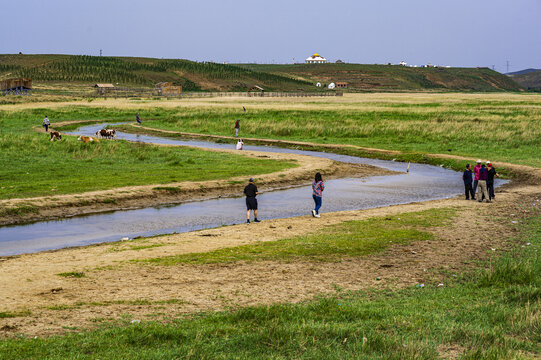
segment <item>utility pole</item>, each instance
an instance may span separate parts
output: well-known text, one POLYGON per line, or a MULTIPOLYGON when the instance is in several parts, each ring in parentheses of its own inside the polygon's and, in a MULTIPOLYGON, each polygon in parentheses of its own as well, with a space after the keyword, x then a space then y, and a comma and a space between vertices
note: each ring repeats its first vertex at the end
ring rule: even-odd
POLYGON ((508 59, 506 62, 506 65, 507 69, 506 73, 510 73, 509 72, 510 63, 508 59))
POLYGON ((492 65, 492 70, 495 71, 495 65, 492 65))
POLYGON ((102 55, 102 49, 100 49, 100 58, 102 55))

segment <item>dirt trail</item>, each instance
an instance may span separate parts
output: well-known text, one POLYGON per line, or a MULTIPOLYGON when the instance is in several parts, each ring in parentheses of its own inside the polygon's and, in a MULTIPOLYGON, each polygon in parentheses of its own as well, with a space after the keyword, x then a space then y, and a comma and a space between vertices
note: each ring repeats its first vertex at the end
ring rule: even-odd
POLYGON ((461 274, 476 262, 497 255, 515 245, 508 240, 521 225, 522 219, 532 213, 538 213, 541 199, 541 169, 510 164, 504 165, 520 175, 517 182, 498 191, 496 200, 492 204, 464 201, 462 197, 374 209, 328 213, 317 219, 307 216, 271 220, 249 225, 244 224, 188 233, 170 235, 119 243, 111 243, 10 257, 0 258, 0 312, 11 312, 14 316, 0 319, 0 336, 11 336, 15 334, 46 335, 92 327, 101 321, 115 320, 126 314, 131 319, 161 319, 204 310, 218 310, 233 306, 303 301, 319 294, 334 293, 336 289, 355 290, 366 288, 398 288, 423 283, 431 287, 443 282, 444 286, 454 281, 452 274, 461 274), (153 266, 134 263, 130 261, 212 250, 309 234, 323 227, 348 221, 383 216, 387 217, 406 212, 444 208, 455 208, 458 214, 450 225, 431 229, 437 239, 392 246, 382 253, 364 257, 350 258, 335 263, 315 263, 303 260, 287 262, 271 261, 201 265, 153 266), (66 272, 84 272, 85 278, 70 278, 57 275, 66 272))

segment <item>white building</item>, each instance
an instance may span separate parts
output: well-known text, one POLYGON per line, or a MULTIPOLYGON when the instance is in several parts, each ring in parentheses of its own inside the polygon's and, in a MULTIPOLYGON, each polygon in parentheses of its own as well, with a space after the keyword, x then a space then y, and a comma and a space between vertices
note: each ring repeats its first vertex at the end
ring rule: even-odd
POLYGON ((324 58, 319 55, 319 54, 316 53, 306 59, 305 62, 306 63, 327 63, 327 59, 324 58))

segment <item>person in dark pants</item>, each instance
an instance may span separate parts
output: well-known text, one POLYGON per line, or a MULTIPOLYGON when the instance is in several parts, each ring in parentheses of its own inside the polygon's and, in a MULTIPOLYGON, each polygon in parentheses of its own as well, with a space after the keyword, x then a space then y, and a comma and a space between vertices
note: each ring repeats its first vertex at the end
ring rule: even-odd
POLYGON ((46 132, 48 132, 48 129, 50 125, 50 122, 47 116, 46 115, 43 121, 43 125, 42 125, 45 129, 46 132))
POLYGON ((465 188, 465 192, 466 200, 470 200, 470 194, 472 200, 475 200, 475 194, 473 190, 473 172, 471 171, 471 167, 468 163, 462 177, 463 179, 465 188))
POLYGON ((313 198, 315 203, 315 207, 312 211, 312 216, 318 218, 320 217, 319 212, 320 207, 321 209, 322 203, 322 193, 325 187, 321 175, 318 171, 315 175, 315 179, 312 185, 313 193, 313 198))
MULTIPOLYGON (((481 160, 477 160, 473 170, 474 174, 473 191, 475 195, 477 192, 478 185, 479 179, 479 174, 481 167, 481 160)), ((474 198, 475 200, 475 197, 474 198)))
POLYGON ((244 189, 244 193, 246 196, 246 201, 247 211, 246 218, 247 218, 246 222, 250 224, 250 215, 252 209, 254 212, 254 222, 257 223, 261 221, 257 217, 258 210, 258 205, 256 197, 258 193, 258 190, 254 183, 254 179, 250 177, 249 183, 244 189))
POLYGON ((240 119, 237 119, 235 123, 235 137, 238 137, 240 126, 240 119))
POLYGON ((499 176, 496 171, 495 169, 492 165, 490 161, 487 161, 487 171, 488 169, 487 178, 487 189, 489 197, 490 202, 491 201, 495 198, 494 189, 494 178, 499 176))
POLYGON ((139 113, 137 113, 136 116, 136 120, 138 124, 141 124, 142 122, 140 118, 139 113))

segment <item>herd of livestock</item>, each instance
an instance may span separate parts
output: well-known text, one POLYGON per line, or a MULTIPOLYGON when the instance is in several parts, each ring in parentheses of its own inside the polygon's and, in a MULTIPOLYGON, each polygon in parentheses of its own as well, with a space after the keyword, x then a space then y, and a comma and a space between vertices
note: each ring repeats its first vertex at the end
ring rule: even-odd
MULTIPOLYGON (((95 141, 99 141, 98 139, 102 138, 103 139, 116 139, 116 131, 113 129, 105 129, 105 128, 100 130, 95 133, 95 137, 85 136, 80 136, 79 135, 78 140, 83 142, 86 143, 95 141)), ((50 141, 61 140, 62 136, 58 131, 52 130, 50 132, 50 141)))

